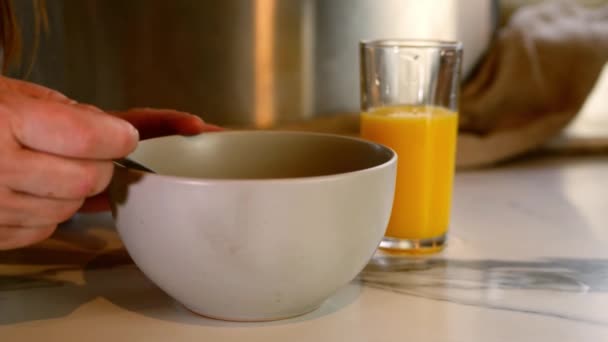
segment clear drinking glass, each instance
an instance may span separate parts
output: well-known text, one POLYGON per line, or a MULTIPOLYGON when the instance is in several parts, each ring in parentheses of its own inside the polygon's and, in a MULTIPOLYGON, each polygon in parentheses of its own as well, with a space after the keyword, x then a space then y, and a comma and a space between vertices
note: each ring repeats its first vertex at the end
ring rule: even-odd
POLYGON ((458 121, 457 113, 462 53, 462 44, 458 42, 411 40, 377 40, 360 43, 361 103, 361 137, 386 145, 394 149, 398 153, 397 181, 392 213, 388 228, 380 247, 384 249, 415 253, 432 253, 442 250, 446 240, 449 222, 453 182, 458 121))

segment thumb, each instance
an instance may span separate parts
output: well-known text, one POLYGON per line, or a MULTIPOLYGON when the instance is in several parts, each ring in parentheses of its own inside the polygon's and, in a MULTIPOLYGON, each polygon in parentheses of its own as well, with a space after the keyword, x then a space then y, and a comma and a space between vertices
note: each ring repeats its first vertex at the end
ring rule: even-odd
POLYGON ((33 83, 6 77, 1 77, 0 83, 5 87, 10 90, 15 91, 23 95, 38 99, 53 101, 68 104, 75 103, 76 101, 70 99, 63 94, 55 90, 33 83))

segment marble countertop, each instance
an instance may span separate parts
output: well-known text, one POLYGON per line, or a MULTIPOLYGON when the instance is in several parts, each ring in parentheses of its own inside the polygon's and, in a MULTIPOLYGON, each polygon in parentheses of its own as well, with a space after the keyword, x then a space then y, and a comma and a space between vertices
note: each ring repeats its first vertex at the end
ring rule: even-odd
POLYGON ((448 247, 442 254, 426 259, 404 259, 378 254, 356 280, 340 290, 317 311, 294 319, 263 323, 237 323, 211 320, 192 314, 155 287, 131 262, 114 230, 108 214, 77 216, 59 230, 51 240, 27 249, 0 252, 0 337, 4 341, 272 341, 608 341, 608 156, 526 159, 498 168, 461 172, 457 174, 451 234, 448 247))

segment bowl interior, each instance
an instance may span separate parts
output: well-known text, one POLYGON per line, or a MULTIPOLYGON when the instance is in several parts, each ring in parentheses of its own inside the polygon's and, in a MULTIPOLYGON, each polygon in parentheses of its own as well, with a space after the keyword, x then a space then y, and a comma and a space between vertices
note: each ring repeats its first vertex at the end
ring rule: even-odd
POLYGON ((231 131, 233 132, 208 133, 190 137, 172 136, 152 139, 141 142, 131 157, 155 170, 160 174, 182 177, 210 179, 274 179, 323 176, 362 170, 386 163, 394 157, 394 152, 384 146, 358 139, 333 135, 297 132, 231 131))

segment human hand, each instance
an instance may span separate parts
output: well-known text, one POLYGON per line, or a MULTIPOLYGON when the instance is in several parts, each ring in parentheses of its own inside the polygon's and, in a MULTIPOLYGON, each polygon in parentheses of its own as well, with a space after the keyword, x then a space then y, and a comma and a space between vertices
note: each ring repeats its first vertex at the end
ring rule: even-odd
POLYGON ((27 82, 0 77, 0 250, 22 247, 42 240, 52 234, 58 224, 68 219, 80 209, 107 209, 107 200, 100 196, 109 183, 113 172, 112 160, 126 156, 136 147, 139 138, 138 127, 142 137, 151 137, 169 134, 193 134, 220 129, 216 126, 204 124, 199 118, 184 113, 168 110, 138 109, 108 114, 93 106, 80 104, 53 90, 27 82))
MULTIPOLYGON (((129 122, 137 128, 141 139, 143 140, 156 137, 176 134, 191 135, 207 132, 214 132, 223 130, 222 128, 205 122, 197 116, 183 112, 167 109, 135 108, 122 112, 112 112, 111 114, 121 118, 129 122)), ((96 212, 110 210, 108 194, 104 191, 98 195, 88 198, 80 209, 81 212, 96 212)))
POLYGON ((0 77, 0 250, 20 247, 45 239, 55 230, 57 224, 70 218, 82 205, 87 197, 93 196, 103 191, 110 181, 113 170, 112 160, 127 155, 137 146, 138 132, 130 123, 102 112, 91 106, 81 105, 52 90, 26 82, 0 77))

